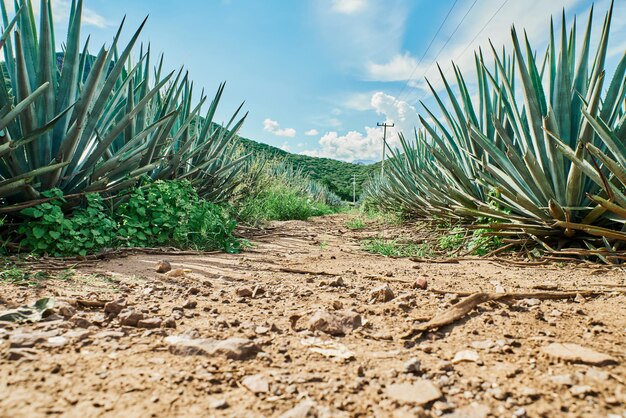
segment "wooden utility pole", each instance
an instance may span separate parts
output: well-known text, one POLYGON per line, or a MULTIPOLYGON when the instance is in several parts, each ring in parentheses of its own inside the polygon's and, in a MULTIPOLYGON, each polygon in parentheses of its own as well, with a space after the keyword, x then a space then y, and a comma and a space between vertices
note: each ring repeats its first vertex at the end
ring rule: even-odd
POLYGON ((353 205, 357 204, 356 203, 356 176, 357 175, 353 174, 353 205))
POLYGON ((384 173, 385 154, 386 152, 386 136, 387 128, 389 127, 393 127, 396 125, 393 123, 388 125, 385 121, 384 123, 377 123, 378 128, 379 127, 383 127, 383 147, 382 151, 381 172, 381 177, 384 173))

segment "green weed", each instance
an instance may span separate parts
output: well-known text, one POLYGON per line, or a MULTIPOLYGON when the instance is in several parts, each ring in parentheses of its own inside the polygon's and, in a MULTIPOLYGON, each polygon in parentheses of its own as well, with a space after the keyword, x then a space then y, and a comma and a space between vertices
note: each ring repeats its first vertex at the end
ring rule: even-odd
POLYGON ((368 240, 363 243, 362 247, 365 251, 386 256, 403 257, 424 257, 432 255, 432 250, 429 245, 424 243, 420 244, 414 243, 399 243, 394 240, 387 240, 376 238, 377 239, 368 240))
POLYGON ((358 217, 359 218, 353 218, 347 221, 346 223, 346 227, 352 230, 357 230, 365 228, 366 225, 362 218, 358 217))

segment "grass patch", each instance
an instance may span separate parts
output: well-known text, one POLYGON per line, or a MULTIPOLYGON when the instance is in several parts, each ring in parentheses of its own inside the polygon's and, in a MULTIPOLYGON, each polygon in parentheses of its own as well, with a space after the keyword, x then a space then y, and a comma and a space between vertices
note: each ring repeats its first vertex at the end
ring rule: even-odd
POLYGON ((424 257, 431 256, 433 252, 430 246, 424 243, 419 244, 415 243, 400 243, 394 240, 387 240, 376 238, 377 239, 368 240, 363 243, 362 247, 365 251, 386 256, 401 257, 424 257))
POLYGON ((15 265, 4 265, 0 271, 0 283, 26 287, 37 287, 41 286, 42 282, 51 278, 50 274, 44 271, 31 272, 19 267, 15 265))
POLYGON ((250 224, 257 225, 267 221, 306 220, 313 216, 319 216, 334 213, 334 210, 330 206, 313 200, 297 190, 288 186, 282 185, 275 185, 267 189, 262 191, 254 197, 247 200, 240 212, 240 218, 244 221, 250 224))
POLYGON ((357 218, 353 218, 347 221, 346 223, 346 227, 352 230, 359 230, 365 228, 366 225, 362 218, 358 217, 357 218))

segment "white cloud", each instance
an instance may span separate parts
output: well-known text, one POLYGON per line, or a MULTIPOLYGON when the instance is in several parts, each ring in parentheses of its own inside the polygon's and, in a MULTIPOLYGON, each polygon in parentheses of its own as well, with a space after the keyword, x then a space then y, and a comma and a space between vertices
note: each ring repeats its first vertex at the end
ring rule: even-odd
POLYGON ((394 55, 391 60, 383 64, 378 64, 371 62, 367 64, 366 71, 366 78, 378 81, 404 81, 410 79, 416 66, 417 68, 418 61, 408 53, 394 55))
POLYGON ((319 131, 315 129, 311 129, 303 133, 307 136, 317 136, 319 133, 319 131))
MULTIPOLYGON (((383 129, 379 127, 371 127, 365 126, 362 132, 354 130, 342 135, 335 131, 327 132, 319 141, 319 148, 314 150, 304 150, 302 154, 313 156, 339 159, 348 161, 361 160, 377 160, 381 159, 382 147, 383 129)), ((387 145, 393 149, 400 145, 398 132, 404 132, 408 139, 412 138, 413 130, 419 123, 418 116, 414 107, 403 101, 382 92, 376 92, 370 96, 370 109, 374 109, 377 113, 383 116, 384 121, 396 124, 393 128, 387 129, 387 145)))
POLYGON ((263 121, 264 130, 273 134, 280 137, 296 137, 296 130, 292 128, 281 128, 279 123, 276 121, 268 118, 263 121))
POLYGON ((363 11, 367 5, 367 0, 331 0, 331 10, 336 13, 347 14, 349 15, 363 11))
POLYGON ((291 149, 290 145, 286 142, 285 142, 281 145, 280 149, 284 151, 289 152, 291 151, 291 149))

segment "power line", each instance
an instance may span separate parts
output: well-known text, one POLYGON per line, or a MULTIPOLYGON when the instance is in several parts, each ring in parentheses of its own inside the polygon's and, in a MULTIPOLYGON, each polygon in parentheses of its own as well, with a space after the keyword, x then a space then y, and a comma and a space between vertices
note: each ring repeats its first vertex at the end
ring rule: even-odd
MULTIPOLYGON (((508 2, 510 0, 504 0, 498 9, 494 12, 490 18, 481 29, 474 37, 466 46, 462 52, 452 61, 454 62, 458 62, 462 56, 466 53, 468 49, 493 20, 495 17, 502 9, 508 2)), ((451 65, 444 74, 444 76, 447 76, 453 68, 453 65, 451 65)), ((442 82, 442 80, 438 80, 438 82, 442 82)), ((434 87, 438 83, 435 83, 434 87)))
POLYGON ((470 7, 459 22, 454 30, 448 38, 433 60, 429 66, 424 72, 421 79, 425 78, 426 75, 430 69, 439 57, 440 55, 449 43, 452 38, 456 33, 471 11, 477 2, 479 0, 474 0, 470 7))
POLYGON ((441 23, 439 27, 434 35, 430 41, 428 46, 420 58, 417 64, 413 68, 408 78, 406 83, 403 88, 403 89, 398 97, 402 100, 402 97, 406 90, 415 72, 423 60, 430 49, 441 30, 447 21, 453 10, 458 2, 458 0, 455 0, 451 7, 448 11, 444 19, 441 23))

